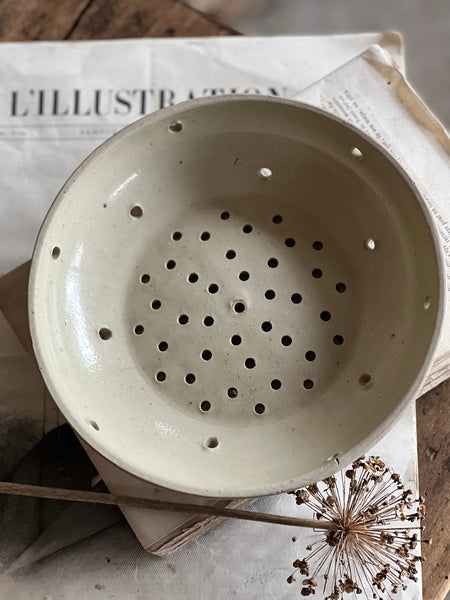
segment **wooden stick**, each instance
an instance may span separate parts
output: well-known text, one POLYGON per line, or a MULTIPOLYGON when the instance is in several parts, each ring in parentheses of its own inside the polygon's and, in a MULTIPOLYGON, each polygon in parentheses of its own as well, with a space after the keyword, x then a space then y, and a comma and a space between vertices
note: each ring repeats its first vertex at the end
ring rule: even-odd
POLYGON ((5 482, 0 482, 0 494, 16 495, 57 500, 129 506, 141 508, 180 512, 261 522, 307 528, 331 530, 336 529, 336 523, 329 521, 321 521, 313 519, 300 518, 271 514, 214 506, 204 506, 195 504, 172 502, 159 500, 121 496, 116 496, 111 494, 85 491, 54 488, 5 482))

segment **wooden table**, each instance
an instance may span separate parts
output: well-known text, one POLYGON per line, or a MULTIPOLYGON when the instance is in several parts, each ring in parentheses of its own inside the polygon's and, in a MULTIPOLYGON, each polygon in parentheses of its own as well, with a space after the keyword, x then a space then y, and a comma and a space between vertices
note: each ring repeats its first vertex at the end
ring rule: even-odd
MULTIPOLYGON (((69 0, 0 0, 0 41, 37 40, 71 40, 171 36, 205 36, 228 35, 238 33, 211 20, 177 0, 69 0)), ((450 418, 450 382, 446 382, 417 401, 417 411, 419 468, 421 494, 426 497, 427 513, 425 537, 433 539, 433 544, 422 547, 426 561, 423 566, 424 600, 443 600, 450 589, 450 438, 448 434, 450 418)))

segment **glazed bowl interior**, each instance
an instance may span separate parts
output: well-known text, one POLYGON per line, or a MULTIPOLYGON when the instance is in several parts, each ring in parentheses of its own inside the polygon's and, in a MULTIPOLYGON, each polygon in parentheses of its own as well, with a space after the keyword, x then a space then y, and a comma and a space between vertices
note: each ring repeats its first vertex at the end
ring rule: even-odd
POLYGON ((423 379, 432 356, 442 315, 442 266, 435 234, 421 199, 405 175, 380 148, 342 122, 298 103, 273 99, 233 97, 190 102, 150 116, 123 130, 94 152, 67 182, 47 216, 36 246, 30 282, 30 321, 36 356, 53 397, 75 430, 95 449, 118 466, 147 481, 192 494, 222 497, 260 495, 291 489, 327 475, 365 451, 388 430, 423 379))

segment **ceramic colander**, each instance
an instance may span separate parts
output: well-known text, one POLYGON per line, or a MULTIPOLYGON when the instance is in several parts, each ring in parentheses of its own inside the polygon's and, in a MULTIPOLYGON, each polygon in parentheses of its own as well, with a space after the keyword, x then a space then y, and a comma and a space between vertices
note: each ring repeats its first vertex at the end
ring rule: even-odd
POLYGON ((288 490, 330 474, 371 447, 391 427, 405 403, 415 395, 430 363, 442 317, 443 267, 436 234, 422 199, 404 173, 382 149, 354 129, 320 111, 289 100, 235 96, 193 101, 155 113, 124 129, 96 150, 78 169, 60 192, 41 229, 34 256, 30 282, 30 323, 36 356, 50 391, 65 416, 82 438, 111 462, 142 479, 186 493, 222 497, 259 495, 288 490))

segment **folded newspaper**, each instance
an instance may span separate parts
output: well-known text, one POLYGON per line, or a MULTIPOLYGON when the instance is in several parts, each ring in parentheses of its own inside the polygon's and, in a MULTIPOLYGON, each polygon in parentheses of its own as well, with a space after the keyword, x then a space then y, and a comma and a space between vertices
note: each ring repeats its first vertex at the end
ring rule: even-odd
MULTIPOLYGON (((3 201, 0 207, 0 274, 29 259, 38 227, 58 189, 81 160, 105 138, 145 113, 196 96, 229 93, 261 93, 295 98, 338 114, 374 137, 400 161, 425 196, 441 230, 447 257, 449 207, 443 202, 450 179, 448 164, 449 141, 446 132, 409 86, 403 74, 402 42, 397 33, 313 38, 219 38, 180 40, 132 40, 105 42, 3 44, 0 48, 0 70, 4 84, 0 93, 0 147, 3 201)), ((270 596, 279 590, 279 580, 272 575, 290 563, 292 552, 279 541, 288 538, 285 532, 274 532, 269 549, 255 551, 254 544, 243 538, 254 535, 264 541, 264 526, 226 523, 239 539, 239 551, 232 540, 219 542, 215 534, 201 540, 210 552, 200 558, 202 568, 216 572, 218 562, 229 575, 207 581, 197 573, 187 551, 175 555, 170 562, 182 575, 191 596, 228 598, 233 593, 245 597, 270 596), (254 588, 248 589, 242 584, 251 576, 254 588), (222 591, 217 595, 218 580, 222 591)), ((29 412, 31 430, 48 431, 63 421, 55 407, 48 402, 24 357, 31 350, 13 298, 27 276, 23 268, 1 298, 0 330, 4 335, 0 353, 17 367, 15 383, 0 388, 26 391, 26 402, 11 412, 29 412), (34 376, 34 392, 23 382, 34 376), (19 377, 27 368, 29 377, 19 377)), ((218 521, 128 508, 124 513, 145 548, 163 556, 195 539, 218 521)), ((417 489, 417 466, 414 412, 412 406, 375 450, 394 463, 410 487, 417 489)), ((20 571, 22 588, 39 599, 38 590, 61 595, 62 585, 43 583, 45 569, 23 572, 23 568, 46 555, 38 541, 20 556, 0 582, 3 593, 16 588, 20 571)), ((148 485, 118 470, 89 448, 85 448, 112 492, 180 499, 186 496, 148 485)), ((447 321, 433 369, 425 387, 430 388, 446 378, 450 328, 447 321)), ((298 512, 282 496, 258 501, 265 509, 292 514, 298 512)), ((145 581, 141 590, 174 596, 174 583, 145 581)), ((81 597, 84 582, 64 590, 67 598, 81 597)), ((409 590, 407 598, 421 598, 420 587, 409 590)), ((295 597, 297 590, 287 590, 284 597, 295 597)), ((76 559, 86 566, 88 555, 76 559)), ((14 273, 3 278, 8 283, 14 279, 14 273)), ((50 545, 52 549, 65 547, 63 543, 50 545)), ((67 568, 55 557, 59 570, 67 568)), ((1 407, 3 414, 13 406, 1 407)))

